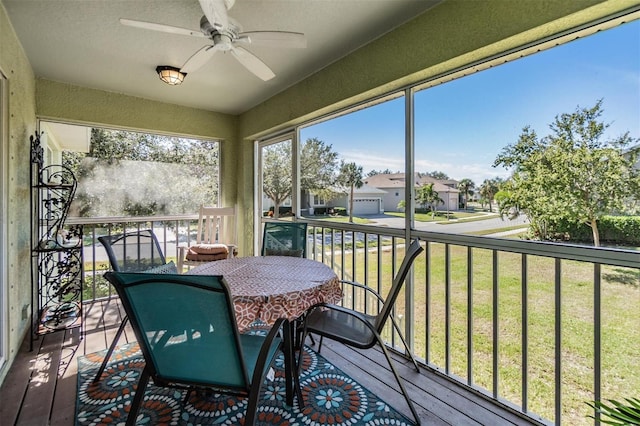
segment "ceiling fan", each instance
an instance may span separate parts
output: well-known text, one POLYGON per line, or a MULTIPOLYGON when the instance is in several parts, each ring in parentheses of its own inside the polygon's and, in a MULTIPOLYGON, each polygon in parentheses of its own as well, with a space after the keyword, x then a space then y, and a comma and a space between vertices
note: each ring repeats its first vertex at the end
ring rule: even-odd
POLYGON ((161 24, 121 18, 120 23, 124 25, 163 32, 205 38, 209 39, 211 43, 206 45, 196 52, 185 62, 180 71, 185 74, 196 70, 202 66, 218 52, 228 52, 251 72, 264 81, 272 79, 275 75, 271 69, 259 58, 240 45, 256 45, 291 48, 306 48, 306 39, 303 33, 280 31, 259 31, 243 32, 240 24, 229 16, 227 12, 234 4, 236 0, 198 0, 204 13, 200 21, 200 32, 184 28, 161 24))

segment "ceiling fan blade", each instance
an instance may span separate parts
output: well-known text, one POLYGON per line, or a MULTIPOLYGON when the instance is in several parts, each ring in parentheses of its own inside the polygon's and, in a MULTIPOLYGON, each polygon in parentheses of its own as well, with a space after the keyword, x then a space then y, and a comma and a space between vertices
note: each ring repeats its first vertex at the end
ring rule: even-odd
POLYGON ((119 20, 122 25, 151 30, 168 33, 191 36, 202 37, 207 37, 201 32, 179 27, 177 27, 161 24, 134 20, 123 18, 119 20))
POLYGON ((275 77, 275 75, 271 69, 260 59, 248 51, 241 47, 234 46, 230 51, 235 58, 246 68, 262 80, 267 81, 275 77))
POLYGON ((212 45, 207 45, 202 48, 193 54, 185 63, 180 70, 181 72, 185 73, 189 73, 195 71, 201 67, 212 58, 212 57, 219 49, 212 45))
POLYGON ((249 38, 248 42, 254 45, 291 48, 307 48, 306 36, 302 33, 281 31, 252 31, 250 32, 246 32, 239 34, 241 40, 245 37, 249 38))
MULTIPOLYGON (((199 0, 199 2, 204 14, 211 25, 218 30, 228 28, 229 24, 229 20, 227 10, 227 5, 225 0, 199 0)), ((232 6, 234 2, 229 2, 232 6)))

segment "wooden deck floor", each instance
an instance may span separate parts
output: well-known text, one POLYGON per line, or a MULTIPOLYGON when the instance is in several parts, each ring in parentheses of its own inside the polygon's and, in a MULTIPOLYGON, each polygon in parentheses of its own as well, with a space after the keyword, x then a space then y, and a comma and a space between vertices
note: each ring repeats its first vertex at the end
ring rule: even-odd
MULTIPOLYGON (((29 352, 29 341, 26 339, 0 391, 0 425, 74 425, 77 360, 78 356, 104 349, 109 345, 119 325, 122 311, 117 298, 86 305, 85 336, 80 340, 80 329, 62 331, 44 336, 33 342, 34 350, 29 352)), ((399 357, 396 364, 404 379, 424 425, 528 425, 537 424, 514 413, 424 368, 418 373, 399 357)), ((323 344, 322 353, 327 359, 410 418, 410 412, 401 394, 395 390, 395 382, 380 350, 356 351, 328 341, 323 344)), ((133 333, 129 329, 121 339, 123 343, 133 339, 133 333)))

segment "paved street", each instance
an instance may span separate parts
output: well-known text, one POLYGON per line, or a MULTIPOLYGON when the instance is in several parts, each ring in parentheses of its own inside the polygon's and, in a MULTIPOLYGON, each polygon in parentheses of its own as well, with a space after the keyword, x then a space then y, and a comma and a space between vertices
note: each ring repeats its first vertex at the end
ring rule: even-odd
MULTIPOLYGON (((453 233, 464 233, 480 231, 488 229, 506 228, 511 226, 528 224, 528 220, 523 216, 513 220, 497 218, 468 222, 461 222, 451 221, 445 224, 436 222, 424 222, 416 221, 415 224, 416 229, 426 231, 453 233)), ((376 222, 376 224, 384 226, 401 228, 404 227, 404 218, 387 215, 376 215, 367 217, 367 218, 376 222)))

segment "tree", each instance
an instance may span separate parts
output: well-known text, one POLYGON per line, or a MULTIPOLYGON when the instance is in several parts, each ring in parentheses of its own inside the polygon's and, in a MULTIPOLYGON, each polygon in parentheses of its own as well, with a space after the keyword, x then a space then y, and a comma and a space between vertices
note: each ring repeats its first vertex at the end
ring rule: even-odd
POLYGON ((338 154, 332 150, 332 146, 326 144, 322 141, 316 138, 308 138, 302 147, 300 170, 300 183, 301 199, 303 203, 308 203, 302 207, 309 208, 308 199, 310 193, 317 195, 325 199, 331 199, 335 197, 336 193, 333 189, 336 178, 337 160, 338 154))
POLYGON ((73 216, 105 216, 173 214, 192 212, 201 204, 216 204, 218 199, 218 175, 219 153, 216 142, 94 128, 91 132, 90 149, 88 154, 67 151, 63 152, 63 164, 71 168, 78 180, 78 188, 71 207, 73 216))
MULTIPOLYGON (((387 168, 388 169, 378 171, 378 170, 373 169, 366 174, 366 177, 371 177, 380 174, 395 174, 391 170, 387 168)), ((400 172, 395 172, 398 173, 400 172)))
POLYGON ((431 171, 433 172, 428 172, 424 173, 424 175, 429 176, 435 179, 440 180, 449 180, 450 178, 446 173, 439 171, 431 171))
POLYGON ((475 184, 471 179, 465 178, 461 180, 460 180, 458 184, 458 189, 462 192, 464 200, 464 209, 466 210, 467 208, 469 195, 473 195, 474 194, 475 184))
POLYGON ((624 149, 634 141, 627 133, 605 141, 605 133, 609 125, 599 121, 602 114, 602 99, 591 108, 578 108, 572 113, 565 113, 555 117, 555 121, 550 125, 551 133, 540 139, 529 126, 524 128, 517 142, 504 148, 494 162, 494 166, 502 165, 513 170, 513 174, 505 189, 504 203, 500 211, 508 207, 516 213, 525 212, 542 237, 546 239, 548 230, 562 221, 584 224, 591 228, 595 247, 600 245, 598 221, 602 216, 624 211, 629 200, 638 198, 640 191, 640 174, 633 166, 637 158, 634 152, 624 154, 624 149))
POLYGON ((363 186, 363 170, 361 166, 357 166, 355 162, 347 163, 342 159, 338 179, 338 183, 348 189, 349 193, 349 222, 353 222, 354 190, 363 186))
POLYGON ((492 202, 495 196, 498 193, 500 185, 504 182, 499 178, 492 179, 485 179, 481 185, 479 189, 479 193, 482 198, 488 203, 490 213, 493 209, 492 202))
POLYGON ((292 195, 292 176, 291 141, 286 141, 267 146, 263 150, 263 193, 272 200, 274 204, 274 218, 279 217, 279 209, 281 204, 292 195))
POLYGON ((434 190, 434 183, 431 183, 420 186, 417 190, 416 193, 416 201, 421 205, 430 207, 432 212, 432 218, 434 218, 437 211, 437 206, 440 204, 444 204, 444 200, 441 198, 436 190, 434 190))

